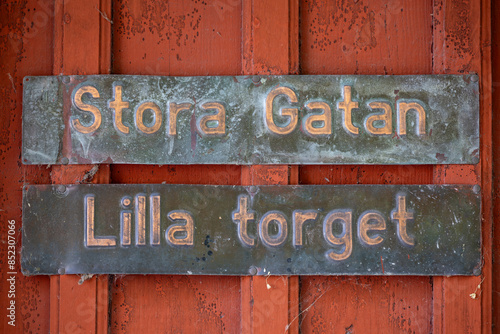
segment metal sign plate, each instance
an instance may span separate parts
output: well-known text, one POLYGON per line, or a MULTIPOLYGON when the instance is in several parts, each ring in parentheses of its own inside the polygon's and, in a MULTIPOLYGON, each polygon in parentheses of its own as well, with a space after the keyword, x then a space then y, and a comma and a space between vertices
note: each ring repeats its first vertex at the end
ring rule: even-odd
POLYGON ((395 186, 391 185, 280 186, 229 186, 161 185, 76 185, 60 186, 42 185, 25 187, 23 201, 23 231, 22 268, 25 275, 48 274, 120 273, 203 274, 232 275, 339 275, 479 275, 481 270, 480 238, 481 234, 481 216, 479 187, 430 185, 395 186))
POLYGON ((29 164, 127 163, 150 164, 468 164, 479 162, 479 92, 477 75, 355 76, 307 76, 174 77, 98 75, 81 76, 26 77, 24 81, 23 116, 23 162, 29 164))

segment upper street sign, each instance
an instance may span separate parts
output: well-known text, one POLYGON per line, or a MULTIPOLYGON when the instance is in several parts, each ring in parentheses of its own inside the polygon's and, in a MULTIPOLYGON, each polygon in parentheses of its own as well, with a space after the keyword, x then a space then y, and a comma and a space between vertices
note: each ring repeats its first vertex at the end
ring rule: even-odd
POLYGON ((24 81, 23 116, 23 162, 29 164, 132 163, 149 164, 469 164, 479 162, 479 92, 477 75, 364 76, 280 76, 196 77, 127 76, 117 75, 28 77, 24 81))

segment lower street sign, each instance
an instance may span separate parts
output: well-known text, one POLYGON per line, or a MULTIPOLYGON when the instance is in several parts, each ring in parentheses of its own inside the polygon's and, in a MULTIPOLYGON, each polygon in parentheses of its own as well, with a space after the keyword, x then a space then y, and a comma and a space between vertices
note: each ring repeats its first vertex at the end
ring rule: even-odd
POLYGON ((151 273, 172 274, 261 275, 478 275, 481 271, 481 215, 479 186, 451 185, 373 185, 251 186, 157 185, 38 185, 25 187, 23 201, 23 231, 22 268, 25 275, 48 274, 151 273))

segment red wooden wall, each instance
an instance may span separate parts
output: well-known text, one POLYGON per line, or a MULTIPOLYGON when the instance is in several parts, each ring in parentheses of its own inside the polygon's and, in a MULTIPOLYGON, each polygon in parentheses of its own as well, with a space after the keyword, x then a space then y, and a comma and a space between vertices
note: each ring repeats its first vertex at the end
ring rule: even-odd
MULTIPOLYGON (((9 0, 0 3, 0 155, 0 269, 0 306, 3 311, 7 306, 6 257, 7 220, 16 220, 17 228, 21 228, 21 188, 26 183, 78 183, 93 166, 23 166, 20 161, 22 97, 22 78, 27 75, 85 74, 202 75, 297 74, 402 74, 479 73, 481 80, 481 160, 478 166, 228 166, 224 165, 188 166, 101 165, 92 182, 103 183, 280 184, 419 184, 436 183, 481 184, 483 200, 483 245, 484 265, 482 277, 280 277, 232 277, 139 275, 94 277, 80 284, 78 276, 28 277, 17 274, 15 332, 108 333, 164 332, 171 333, 225 332, 230 333, 309 333, 342 332, 489 333, 499 318, 498 267, 493 265, 493 251, 499 248, 498 233, 493 230, 493 212, 498 212, 498 199, 491 196, 494 185, 492 162, 500 156, 493 144, 498 141, 491 131, 498 121, 492 112, 499 94, 493 89, 500 72, 492 60, 498 58, 498 36, 491 36, 491 17, 500 18, 499 5, 487 0, 338 0, 334 1, 292 0, 194 0, 190 1, 74 0, 9 0)), ((12 331, 1 312, 0 332, 12 331)), ((22 246, 17 232, 17 251, 22 246)))

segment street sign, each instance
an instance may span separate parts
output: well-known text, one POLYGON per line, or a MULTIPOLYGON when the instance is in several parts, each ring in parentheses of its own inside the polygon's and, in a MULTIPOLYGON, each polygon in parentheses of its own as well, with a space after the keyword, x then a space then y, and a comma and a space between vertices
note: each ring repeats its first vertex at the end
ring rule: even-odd
POLYGON ((160 164, 477 164, 479 155, 479 91, 477 75, 347 76, 290 76, 172 77, 113 75, 26 77, 24 81, 23 114, 23 162, 27 164, 82 164, 93 163, 160 164))
POLYGON ((118 274, 269 275, 479 275, 481 271, 481 215, 479 186, 453 185, 361 185, 259 186, 143 185, 33 185, 24 187, 22 266, 25 275, 50 274, 118 274))

